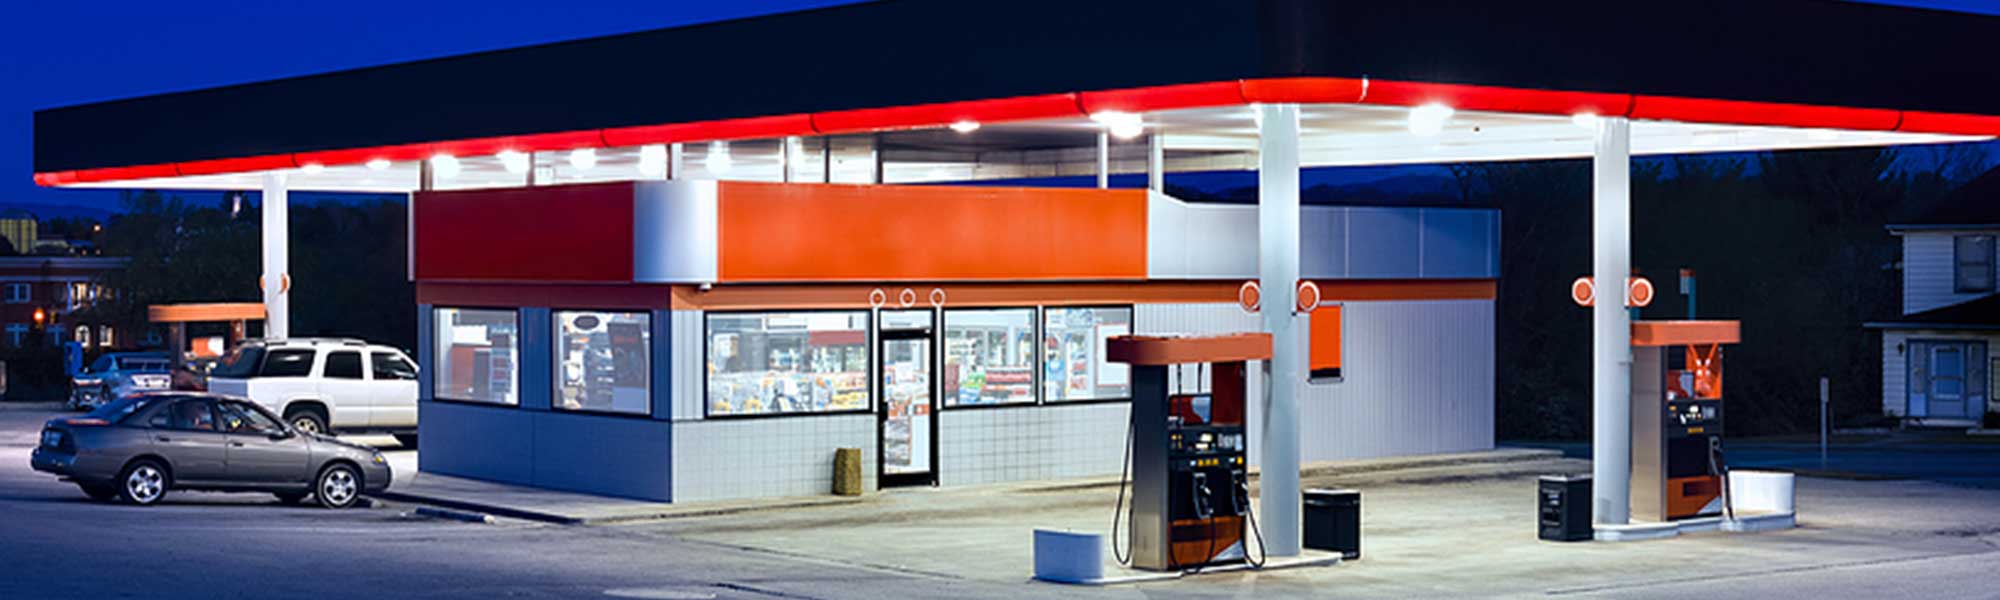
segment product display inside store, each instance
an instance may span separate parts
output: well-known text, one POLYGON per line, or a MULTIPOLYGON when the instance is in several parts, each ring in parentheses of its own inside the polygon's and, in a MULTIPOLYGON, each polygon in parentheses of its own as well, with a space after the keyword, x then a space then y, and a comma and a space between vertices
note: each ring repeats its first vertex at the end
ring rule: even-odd
POLYGON ((439 308, 434 312, 437 372, 434 378, 434 394, 442 399, 514 405, 518 403, 517 391, 519 326, 517 312, 510 310, 490 310, 439 308))
POLYGON ((1128 307, 1111 308, 1091 307, 1065 308, 1049 307, 1044 312, 1044 380, 1045 400, 1050 402, 1128 398, 1130 394, 1130 371, 1128 365, 1105 362, 1106 341, 1111 337, 1128 334, 1132 332, 1132 309, 1128 307))
POLYGON ((1034 344, 1035 310, 1031 308, 975 310, 945 310, 944 354, 945 358, 943 403, 949 406, 1031 403, 1035 402, 1034 381, 1034 344))
POLYGON ((637 414, 650 413, 650 319, 647 313, 622 313, 559 311, 554 313, 556 349, 554 356, 557 376, 555 407, 559 409, 637 414))
POLYGON ((717 416, 855 411, 871 407, 867 377, 869 365, 867 313, 858 310, 784 313, 712 313, 707 316, 707 413, 717 416))

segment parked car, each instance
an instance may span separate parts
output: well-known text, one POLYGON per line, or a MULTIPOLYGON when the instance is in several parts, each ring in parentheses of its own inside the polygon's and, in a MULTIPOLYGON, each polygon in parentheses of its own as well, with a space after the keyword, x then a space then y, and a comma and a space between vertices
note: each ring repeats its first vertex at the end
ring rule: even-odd
POLYGON ((32 468, 75 482, 86 495, 99 500, 117 499, 143 506, 158 503, 171 489, 270 493, 292 504, 311 496, 326 508, 345 508, 354 505, 361 495, 385 491, 392 479, 392 471, 380 451, 291 428, 270 411, 244 400, 208 394, 170 391, 144 393, 115 400, 81 417, 49 419, 31 456, 32 468))
POLYGON ((72 378, 71 392, 66 403, 68 410, 90 410, 123 396, 145 391, 168 389, 171 385, 170 362, 166 355, 153 352, 115 352, 104 354, 72 378))
POLYGON ((217 394, 247 398, 276 413, 294 429, 310 433, 333 433, 376 432, 393 434, 405 447, 416 444, 417 410, 417 366, 399 349, 350 339, 305 338, 275 341, 246 342, 233 349, 210 371, 207 390, 217 394))

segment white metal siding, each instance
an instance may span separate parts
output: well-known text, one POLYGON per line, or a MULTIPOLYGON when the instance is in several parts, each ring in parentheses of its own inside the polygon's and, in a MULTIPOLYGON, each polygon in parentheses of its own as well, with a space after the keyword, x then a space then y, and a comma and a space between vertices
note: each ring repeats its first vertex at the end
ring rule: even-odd
POLYGON ((1954 237, 1961 234, 1980 235, 1994 235, 2000 232, 1983 231, 1979 232, 1908 232, 1902 235, 1903 243, 1903 313, 1907 315, 1971 300, 1988 293, 1956 293, 1954 275, 1955 262, 1954 249, 1954 237))
MULTIPOLYGON (((1346 302, 1343 311, 1343 382, 1308 385, 1301 401, 1302 460, 1311 461, 1480 450, 1493 448, 1494 326, 1493 302, 1484 300, 1346 302)), ((1140 305, 1135 316, 1137 332, 1206 334, 1257 330, 1257 319, 1231 304, 1140 305)), ((1259 401, 1250 405, 1251 437, 1261 439, 1259 401)), ((1251 398, 1261 398, 1261 365, 1252 366, 1251 398)))
POLYGON ((1906 332, 1885 330, 1882 336, 1882 393, 1881 398, 1883 415, 1892 416, 1903 416, 1907 408, 1907 362, 1899 348, 1909 337, 1906 332))

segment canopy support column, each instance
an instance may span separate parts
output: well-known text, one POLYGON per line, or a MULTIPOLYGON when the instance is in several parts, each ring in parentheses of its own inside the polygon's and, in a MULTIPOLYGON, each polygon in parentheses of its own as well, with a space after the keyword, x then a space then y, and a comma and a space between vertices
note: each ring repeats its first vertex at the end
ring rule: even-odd
POLYGON ((1148 188, 1157 192, 1164 192, 1164 135, 1156 129, 1148 138, 1148 157, 1147 161, 1148 173, 1148 188))
POLYGON ((1097 139, 1096 170, 1096 186, 1100 189, 1108 189, 1110 145, 1110 134, 1105 131, 1099 131, 1097 139))
POLYGON ((1268 556, 1294 556, 1301 553, 1299 421, 1298 398, 1305 378, 1301 332, 1304 319, 1294 313, 1300 269, 1300 138, 1298 105, 1292 104, 1267 104, 1259 106, 1259 271, 1262 296, 1260 312, 1265 330, 1273 336, 1273 357, 1267 365, 1261 419, 1261 495, 1256 514, 1268 556))
MULTIPOLYGON (((288 273, 288 199, 287 174, 274 172, 264 175, 261 214, 262 261, 263 271, 260 281, 266 313, 265 338, 274 340, 287 338, 289 333, 288 306, 290 279, 288 273)), ((175 353, 185 352, 186 348, 177 346, 175 353)))
POLYGON ((1593 521, 1600 525, 1623 525, 1629 523, 1630 460, 1631 316, 1624 306, 1627 292, 1625 282, 1631 273, 1630 238, 1630 123, 1626 118, 1598 119, 1593 164, 1592 238, 1593 242, 1593 279, 1597 290, 1592 308, 1593 461, 1593 521))

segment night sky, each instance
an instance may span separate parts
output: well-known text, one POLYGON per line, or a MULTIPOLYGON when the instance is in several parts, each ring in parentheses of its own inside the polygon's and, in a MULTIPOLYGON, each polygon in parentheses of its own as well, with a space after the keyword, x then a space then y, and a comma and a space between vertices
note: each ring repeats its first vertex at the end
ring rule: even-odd
MULTIPOLYGON (((116 209, 116 192, 41 189, 32 184, 32 112, 37 109, 493 49, 849 3, 841 0, 760 0, 633 2, 490 0, 343 0, 335 3, 322 0, 106 0, 75 2, 28 0, 10 3, 0 21, 0 204, 75 204, 116 209)), ((1884 0, 1880 3, 1951 9, 2000 15, 2000 0, 1884 0)))

